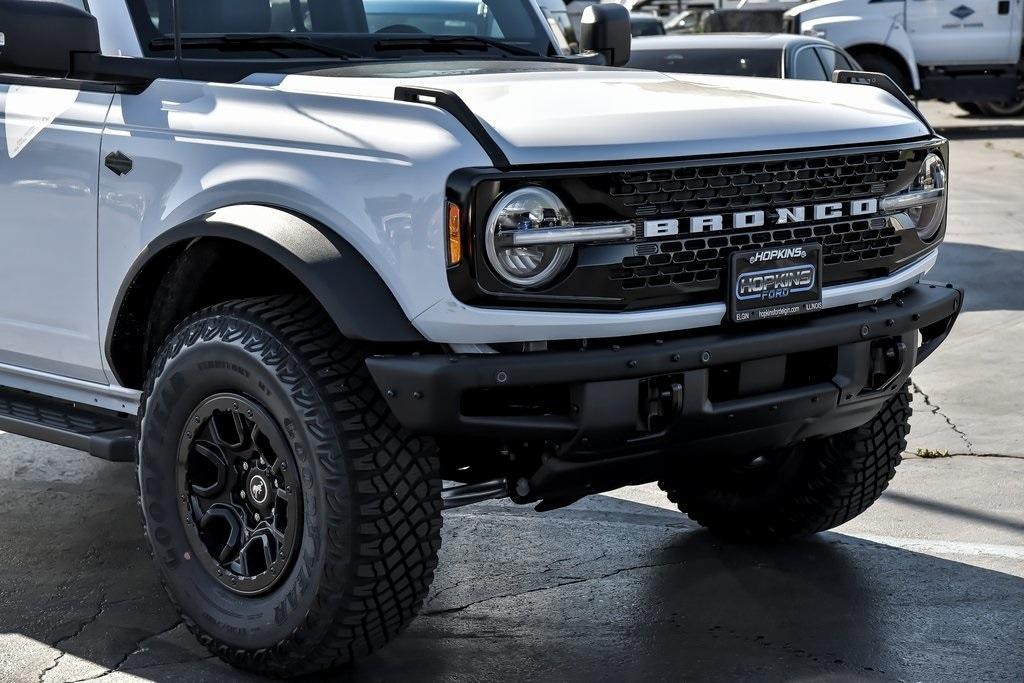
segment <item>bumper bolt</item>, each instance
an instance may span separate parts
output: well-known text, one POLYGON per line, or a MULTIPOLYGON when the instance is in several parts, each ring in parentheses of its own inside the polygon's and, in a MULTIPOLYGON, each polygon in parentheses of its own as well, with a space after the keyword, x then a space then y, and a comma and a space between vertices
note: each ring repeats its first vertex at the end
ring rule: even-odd
POLYGON ((865 324, 861 328, 860 333, 862 337, 867 337, 870 333, 870 326, 865 324))
POLYGON ((671 361, 675 363, 680 361, 681 358, 679 354, 673 354, 671 357, 671 361))
POLYGON ((416 400, 420 400, 422 399, 424 395, 422 392, 417 391, 413 393, 413 398, 416 400))
POLYGON ((895 320, 889 318, 886 322, 886 326, 889 327, 894 327, 895 325, 895 320))
POLYGON ((244 490, 240 492, 240 496, 242 499, 246 499, 247 496, 245 491, 244 490))
POLYGON ((500 384, 508 383, 509 377, 506 371, 499 371, 496 375, 496 381, 500 384))
POLYGON ((634 369, 638 366, 638 362, 635 360, 632 360, 628 361, 627 366, 632 369, 634 369))
POLYGON ((242 469, 246 471, 249 469, 249 463, 243 461, 242 465, 242 469))
POLYGON ((386 392, 386 397, 391 399, 396 398, 397 394, 394 390, 390 389, 389 388, 386 392))
POLYGON ((706 364, 710 362, 712 357, 711 353, 708 351, 704 351, 701 355, 701 361, 706 364))

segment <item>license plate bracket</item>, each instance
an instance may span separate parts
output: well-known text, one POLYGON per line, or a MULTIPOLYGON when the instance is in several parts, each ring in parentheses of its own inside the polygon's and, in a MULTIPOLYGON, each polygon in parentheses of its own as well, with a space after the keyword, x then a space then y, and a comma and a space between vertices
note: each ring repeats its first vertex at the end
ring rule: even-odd
POLYGON ((822 249, 820 244, 812 243, 796 246, 776 247, 735 252, 730 257, 729 293, 728 298, 730 319, 737 323, 772 319, 816 311, 822 309, 822 249))

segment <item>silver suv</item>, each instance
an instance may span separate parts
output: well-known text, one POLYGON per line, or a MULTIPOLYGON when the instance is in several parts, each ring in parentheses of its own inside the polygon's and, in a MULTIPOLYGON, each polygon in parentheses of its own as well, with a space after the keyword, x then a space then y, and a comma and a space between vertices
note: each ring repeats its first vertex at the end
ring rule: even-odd
POLYGON ((443 508, 499 497, 549 510, 621 485, 658 481, 681 510, 720 533, 743 537, 779 537, 828 529, 859 514, 881 494, 901 457, 909 415, 908 376, 946 337, 962 304, 959 289, 920 282, 935 262, 945 229, 947 148, 897 88, 878 75, 838 72, 837 84, 655 73, 614 68, 630 59, 629 17, 619 5, 588 7, 575 56, 561 50, 541 9, 529 0, 88 0, 3 0, 0 4, 0 107, 6 152, 0 167, 0 428, 137 465, 144 528, 161 578, 190 629, 216 654, 241 667, 281 676, 306 674, 347 663, 393 639, 421 608, 437 562, 443 508))

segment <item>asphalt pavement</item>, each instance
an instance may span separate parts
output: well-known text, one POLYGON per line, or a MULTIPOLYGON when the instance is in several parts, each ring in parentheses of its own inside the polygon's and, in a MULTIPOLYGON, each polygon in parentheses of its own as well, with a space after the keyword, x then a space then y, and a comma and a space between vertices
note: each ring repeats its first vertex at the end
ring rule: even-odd
MULTIPOLYGON (((915 412, 910 450, 887 494, 864 515, 834 532, 779 545, 753 546, 724 543, 689 523, 653 486, 622 489, 546 515, 500 502, 447 512, 440 569, 422 616, 392 646, 334 679, 363 681, 478 680, 858 680, 955 681, 1024 680, 1024 421, 1017 393, 1024 364, 1024 132, 1021 122, 978 121, 961 117, 952 106, 925 105, 926 113, 952 140, 951 218, 948 241, 933 277, 967 286, 966 308, 952 337, 915 375, 915 412)), ((196 644, 167 603, 142 545, 132 469, 8 434, 0 439, 0 680, 38 682, 83 680, 254 681, 219 662, 196 644)))

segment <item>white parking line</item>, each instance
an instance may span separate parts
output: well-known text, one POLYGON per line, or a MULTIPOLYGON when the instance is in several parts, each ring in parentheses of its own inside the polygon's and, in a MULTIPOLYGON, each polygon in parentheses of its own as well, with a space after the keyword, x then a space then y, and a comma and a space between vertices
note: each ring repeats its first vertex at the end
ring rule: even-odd
POLYGON ((840 532, 848 536, 880 544, 901 548, 909 551, 932 555, 987 556, 1024 560, 1024 546, 987 544, 981 543, 927 539, 902 538, 858 533, 854 535, 847 532, 840 532))

